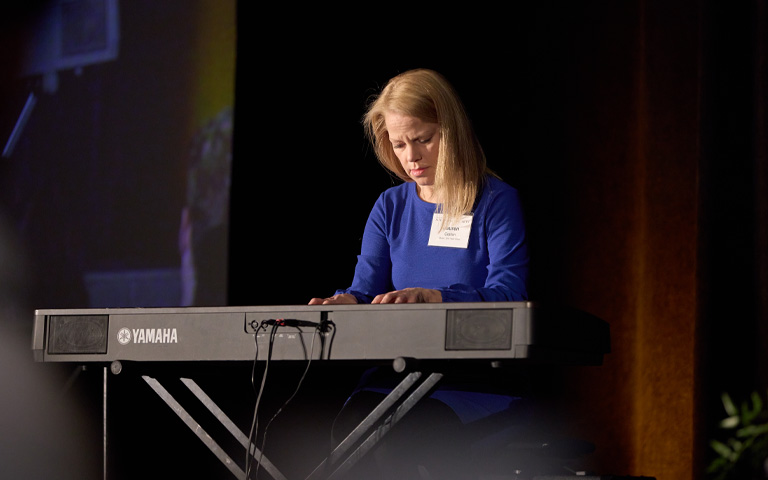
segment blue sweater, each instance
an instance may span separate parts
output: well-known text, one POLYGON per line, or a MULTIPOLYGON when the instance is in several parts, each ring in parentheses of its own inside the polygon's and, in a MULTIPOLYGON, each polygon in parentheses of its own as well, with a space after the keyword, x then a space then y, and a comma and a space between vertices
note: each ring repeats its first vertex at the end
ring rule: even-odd
POLYGON ((488 176, 474 208, 470 235, 467 248, 428 246, 428 240, 436 205, 423 201, 418 195, 415 182, 408 182, 388 189, 380 195, 368 218, 352 284, 349 288, 335 293, 351 293, 361 303, 369 303, 378 294, 410 287, 420 287, 440 290, 444 302, 497 301, 518 301, 527 299, 528 257, 524 221, 518 193, 514 188, 494 177, 488 176))

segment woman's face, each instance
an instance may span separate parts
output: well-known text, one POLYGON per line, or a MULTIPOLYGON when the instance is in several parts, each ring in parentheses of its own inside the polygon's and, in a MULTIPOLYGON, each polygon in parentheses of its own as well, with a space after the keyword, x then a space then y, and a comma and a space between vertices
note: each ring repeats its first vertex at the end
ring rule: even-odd
POLYGON ((392 147, 404 170, 408 175, 419 187, 420 193, 425 186, 430 190, 434 183, 435 175, 435 170, 437 166, 440 137, 440 129, 438 123, 426 123, 418 118, 400 114, 395 112, 387 112, 384 117, 388 134, 392 147))

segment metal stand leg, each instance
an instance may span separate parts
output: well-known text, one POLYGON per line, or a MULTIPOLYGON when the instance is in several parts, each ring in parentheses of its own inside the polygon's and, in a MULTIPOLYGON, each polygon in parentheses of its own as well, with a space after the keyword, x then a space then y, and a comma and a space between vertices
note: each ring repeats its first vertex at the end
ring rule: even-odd
POLYGON ((275 480, 288 480, 283 475, 261 452, 254 444, 249 445, 249 439, 195 382, 190 379, 182 378, 181 380, 189 389, 211 412, 240 443, 245 449, 250 450, 250 453, 254 458, 275 480))
MULTIPOLYGON (((141 376, 156 393, 181 419, 223 464, 238 478, 245 478, 245 473, 219 446, 166 389, 154 378, 147 376, 141 376)), ((181 379, 185 384, 240 442, 247 450, 248 446, 248 439, 203 391, 190 379, 181 379)), ((261 460, 262 467, 276 480, 286 480, 286 477, 253 446, 251 453, 257 460, 261 460)))
MULTIPOLYGON (((305 480, 335 479, 347 472, 355 463, 374 447, 395 424, 438 383, 443 375, 439 373, 432 373, 423 380, 421 372, 412 372, 406 376, 342 442, 315 469, 305 480), (395 410, 351 452, 349 451, 395 406, 395 410)), ((220 447, 206 431, 192 417, 158 380, 149 376, 141 377, 226 467, 238 478, 245 479, 245 472, 220 447)), ((247 437, 198 385, 192 379, 180 378, 189 389, 256 460, 267 473, 275 480, 287 480, 285 476, 251 443, 247 437)), ((107 368, 104 373, 104 480, 107 476, 107 368)))
POLYGON ((361 437, 375 424, 382 418, 385 413, 401 399, 422 376, 421 372, 411 372, 382 401, 331 453, 307 478, 307 480, 322 478, 332 479, 337 478, 345 473, 380 441, 385 434, 418 402, 433 388, 442 377, 440 373, 432 373, 418 385, 414 391, 400 403, 394 412, 375 430, 337 467, 334 466, 361 437), (330 475, 326 474, 331 471, 330 475))
POLYGON ((107 420, 107 403, 108 373, 108 367, 103 367, 103 379, 102 398, 103 406, 102 417, 103 453, 103 480, 107 480, 107 461, 108 459, 107 454, 108 450, 107 437, 107 427, 108 429, 107 420))

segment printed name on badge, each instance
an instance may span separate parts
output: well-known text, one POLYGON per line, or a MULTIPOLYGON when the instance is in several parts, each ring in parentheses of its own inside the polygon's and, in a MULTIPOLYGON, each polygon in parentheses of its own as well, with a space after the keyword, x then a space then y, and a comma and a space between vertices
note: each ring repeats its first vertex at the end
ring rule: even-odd
POLYGON ((430 246, 434 246, 458 248, 467 248, 471 229, 473 216, 469 215, 463 215, 458 224, 452 224, 441 230, 443 213, 434 213, 428 244, 430 246))

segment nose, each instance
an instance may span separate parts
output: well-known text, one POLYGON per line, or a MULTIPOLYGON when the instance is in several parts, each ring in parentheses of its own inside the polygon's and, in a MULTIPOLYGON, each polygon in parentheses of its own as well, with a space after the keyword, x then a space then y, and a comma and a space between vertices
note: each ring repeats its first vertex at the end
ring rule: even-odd
POLYGON ((413 162, 417 161, 421 159, 421 153, 418 148, 416 144, 411 143, 406 145, 404 153, 404 159, 409 162, 413 162))

